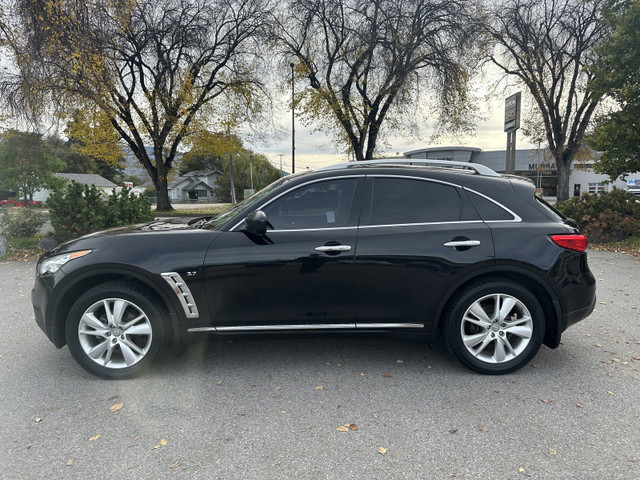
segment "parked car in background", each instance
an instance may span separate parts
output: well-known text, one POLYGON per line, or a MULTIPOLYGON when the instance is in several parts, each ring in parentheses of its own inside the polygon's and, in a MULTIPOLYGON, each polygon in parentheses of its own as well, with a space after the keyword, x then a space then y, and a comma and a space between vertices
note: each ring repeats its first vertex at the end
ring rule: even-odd
POLYGON ((502 176, 479 164, 405 159, 347 163, 283 178, 217 217, 179 225, 157 222, 95 233, 59 246, 39 259, 32 297, 37 323, 59 349, 66 344, 76 361, 92 374, 114 379, 131 377, 147 365, 165 344, 182 344, 196 331, 220 335, 294 332, 339 333, 401 333, 422 339, 440 336, 462 364, 485 374, 504 374, 526 366, 543 344, 556 349, 565 329, 590 314, 595 305, 595 281, 587 263, 587 239, 536 195, 534 184, 524 179, 502 176))
POLYGON ((632 184, 627 186, 626 191, 633 194, 637 196, 640 196, 640 184, 632 184))

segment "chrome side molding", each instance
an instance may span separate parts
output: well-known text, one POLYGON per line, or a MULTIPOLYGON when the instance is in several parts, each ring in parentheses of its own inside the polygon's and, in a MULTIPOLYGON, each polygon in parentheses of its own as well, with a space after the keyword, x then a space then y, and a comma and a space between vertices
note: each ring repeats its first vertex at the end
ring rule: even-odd
POLYGON ((424 324, 404 323, 359 323, 355 324, 304 324, 282 325, 265 325, 243 326, 196 327, 187 330, 191 333, 202 332, 231 332, 254 331, 279 331, 288 330, 292 331, 299 330, 322 330, 345 329, 372 329, 403 328, 420 329, 424 328, 424 324))
POLYGON ((165 273, 161 273, 162 276, 176 294, 183 308, 185 314, 187 318, 198 318, 199 314, 197 306, 190 290, 178 272, 167 272, 165 273))

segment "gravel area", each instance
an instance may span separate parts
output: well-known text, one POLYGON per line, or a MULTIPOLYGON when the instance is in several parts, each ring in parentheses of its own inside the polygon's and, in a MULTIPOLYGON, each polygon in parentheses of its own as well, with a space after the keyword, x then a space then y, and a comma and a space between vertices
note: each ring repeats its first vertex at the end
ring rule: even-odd
POLYGON ((35 263, 11 263, 0 266, 0 478, 237 478, 320 479, 324 478, 605 479, 640 479, 640 268, 638 258, 616 253, 590 251, 590 265, 598 281, 598 306, 590 317, 567 331, 558 350, 543 348, 530 365, 511 375, 496 377, 482 376, 464 368, 441 347, 386 338, 237 339, 206 337, 195 342, 183 357, 165 356, 139 379, 116 382, 94 378, 75 364, 66 347, 57 351, 35 324, 29 298, 35 263))

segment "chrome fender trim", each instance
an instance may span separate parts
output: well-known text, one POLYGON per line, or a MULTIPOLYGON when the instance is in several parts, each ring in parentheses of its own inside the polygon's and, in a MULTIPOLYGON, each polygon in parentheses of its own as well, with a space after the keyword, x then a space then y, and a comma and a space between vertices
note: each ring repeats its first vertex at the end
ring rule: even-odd
POLYGON ((177 296, 183 308, 186 318, 198 318, 199 314, 197 306, 190 290, 185 282, 177 272, 166 272, 160 274, 170 286, 177 296))

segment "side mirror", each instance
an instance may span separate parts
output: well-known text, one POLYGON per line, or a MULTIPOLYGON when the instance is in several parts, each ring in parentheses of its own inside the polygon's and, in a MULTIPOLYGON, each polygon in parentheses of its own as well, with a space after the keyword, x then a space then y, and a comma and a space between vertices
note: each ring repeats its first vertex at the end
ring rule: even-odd
POLYGON ((243 230, 251 234, 258 236, 265 236, 266 234, 268 221, 265 213, 261 210, 257 210, 250 213, 245 217, 243 230))

